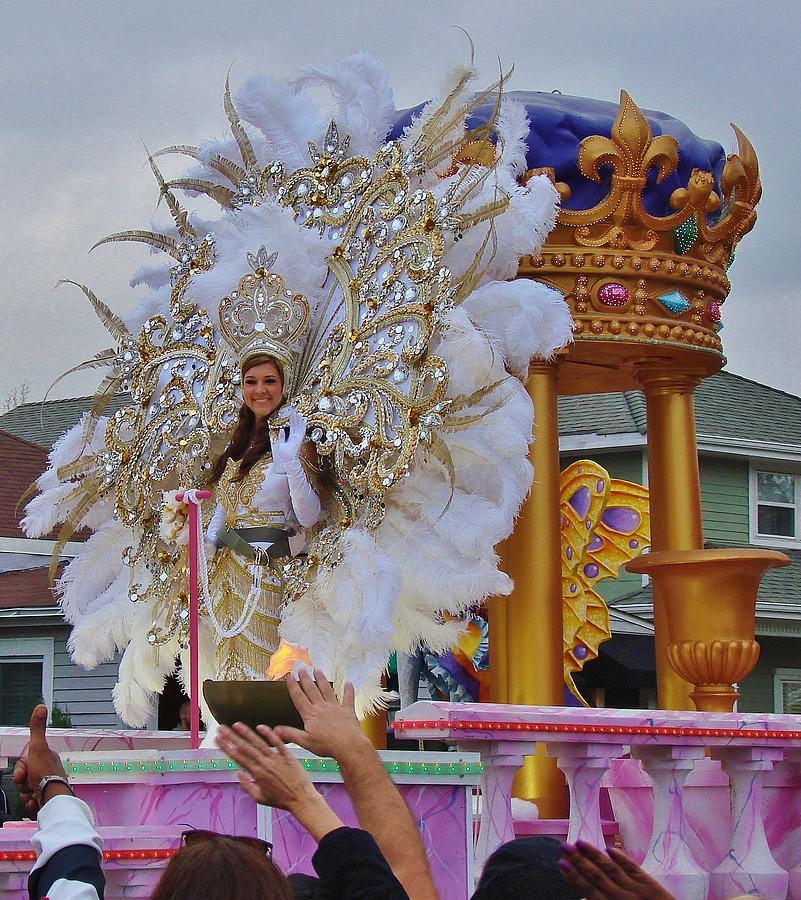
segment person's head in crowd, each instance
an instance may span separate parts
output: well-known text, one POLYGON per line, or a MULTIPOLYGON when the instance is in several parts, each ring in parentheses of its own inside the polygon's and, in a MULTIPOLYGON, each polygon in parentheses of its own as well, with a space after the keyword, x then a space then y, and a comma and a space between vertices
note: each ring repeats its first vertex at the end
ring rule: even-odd
POLYGON ((503 845, 490 855, 485 864, 472 900, 507 900, 512 897, 536 897, 540 900, 580 900, 583 896, 563 876, 557 865, 561 853, 559 841, 553 837, 520 837, 503 845))
POLYGON ((211 838, 184 846, 169 862, 150 900, 195 900, 199 897, 211 900, 293 900, 293 894, 285 876, 265 853, 249 843, 221 835, 216 835, 211 838))
POLYGON ((187 699, 180 704, 179 711, 179 719, 178 726, 179 730, 186 732, 190 731, 191 727, 191 712, 190 701, 187 699))

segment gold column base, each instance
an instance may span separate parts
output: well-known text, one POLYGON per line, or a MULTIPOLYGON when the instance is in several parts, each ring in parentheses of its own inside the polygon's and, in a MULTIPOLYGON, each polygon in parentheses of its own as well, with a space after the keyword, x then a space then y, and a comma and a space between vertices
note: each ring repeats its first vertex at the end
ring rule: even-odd
POLYGON ((360 725, 363 732, 370 740, 373 746, 377 750, 387 749, 387 716, 385 711, 382 710, 375 713, 371 714, 360 720, 360 725))
POLYGON ((545 744, 539 744, 535 755, 524 758, 523 764, 517 773, 511 789, 514 797, 536 803, 539 819, 552 819, 567 818, 569 803, 565 778, 562 772, 557 766, 557 759, 547 756, 545 744))
POLYGON ((698 711, 715 712, 731 712, 740 694, 733 688, 733 684, 745 678, 753 669, 759 657, 760 648, 756 640, 743 639, 739 640, 687 641, 668 645, 668 655, 671 665, 679 675, 695 685, 695 689, 690 695, 698 711))
POLYGON ((711 684, 696 686, 695 690, 690 694, 697 711, 706 712, 733 712, 735 702, 741 697, 739 691, 734 690, 731 684, 711 684))

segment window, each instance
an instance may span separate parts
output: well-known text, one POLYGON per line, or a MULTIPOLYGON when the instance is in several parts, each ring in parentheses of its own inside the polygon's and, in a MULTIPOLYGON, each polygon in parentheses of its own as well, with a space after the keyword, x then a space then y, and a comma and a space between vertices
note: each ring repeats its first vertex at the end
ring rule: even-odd
POLYGON ((752 471, 751 490, 751 526, 752 536, 755 540, 781 543, 790 541, 797 542, 801 539, 801 476, 787 473, 752 471))
POLYGON ((52 705, 53 681, 53 638, 39 639, 0 639, 0 726, 27 726, 32 708, 38 703, 44 701, 50 709, 52 705))
POLYGON ((775 669, 774 676, 774 712, 797 715, 801 714, 801 669, 782 669, 775 669))

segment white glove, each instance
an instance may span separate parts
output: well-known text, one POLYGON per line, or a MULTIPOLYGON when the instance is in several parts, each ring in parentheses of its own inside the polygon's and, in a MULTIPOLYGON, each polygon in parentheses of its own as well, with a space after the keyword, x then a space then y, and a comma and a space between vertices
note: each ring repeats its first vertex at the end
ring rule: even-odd
POLYGON ((292 413, 289 418, 289 432, 287 436, 285 427, 280 429, 276 438, 272 443, 273 471, 278 474, 288 474, 291 469, 300 464, 299 456, 302 445, 305 439, 307 422, 305 417, 298 413, 292 413))
POLYGON ((297 413, 292 413, 289 419, 289 434, 286 436, 284 429, 280 430, 276 439, 272 444, 272 473, 287 475, 292 507, 298 522, 304 528, 310 527, 316 523, 319 518, 321 509, 319 498, 309 482, 300 460, 300 451, 305 439, 307 422, 305 417, 297 413))
POLYGON ((225 517, 224 510, 219 502, 215 505, 215 509, 206 532, 205 539, 207 557, 212 557, 218 546, 217 536, 225 521, 225 517))

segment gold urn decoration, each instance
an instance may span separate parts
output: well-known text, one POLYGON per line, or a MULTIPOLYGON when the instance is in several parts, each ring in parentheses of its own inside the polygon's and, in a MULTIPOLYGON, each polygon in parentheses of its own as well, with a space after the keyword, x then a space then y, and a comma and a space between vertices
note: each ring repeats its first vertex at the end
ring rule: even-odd
POLYGON ((759 646, 755 639, 756 599, 761 579, 770 568, 789 566, 790 557, 776 550, 745 548, 739 549, 673 551, 653 552, 637 558, 627 564, 628 571, 651 576, 665 592, 668 630, 667 654, 670 664, 679 675, 695 686, 690 695, 698 711, 731 712, 739 694, 733 685, 751 673, 759 657, 759 646))

